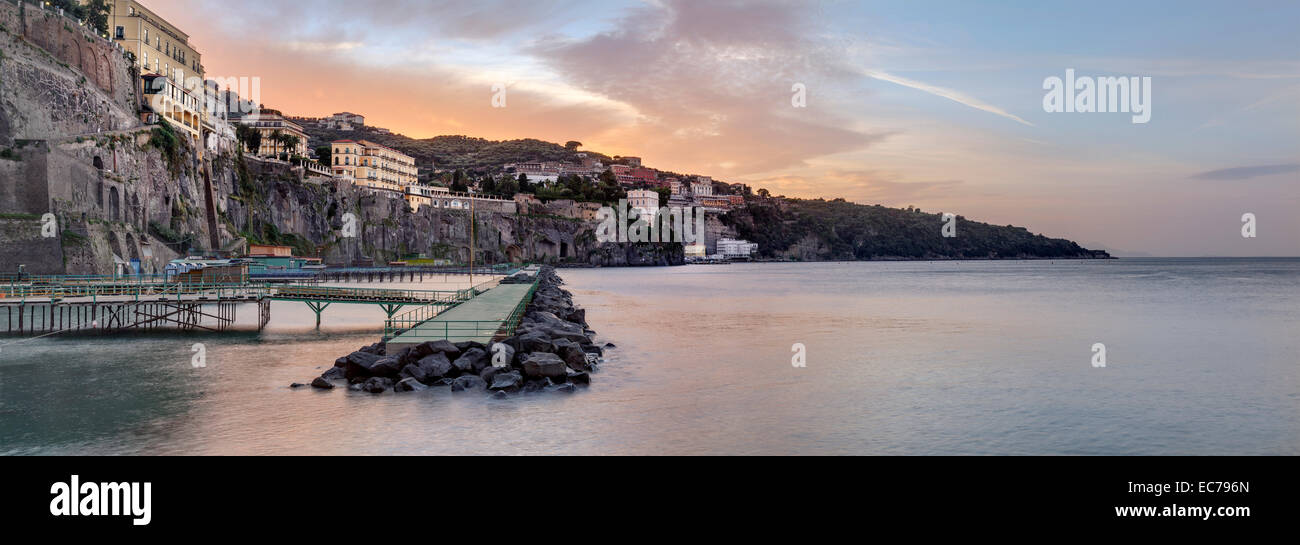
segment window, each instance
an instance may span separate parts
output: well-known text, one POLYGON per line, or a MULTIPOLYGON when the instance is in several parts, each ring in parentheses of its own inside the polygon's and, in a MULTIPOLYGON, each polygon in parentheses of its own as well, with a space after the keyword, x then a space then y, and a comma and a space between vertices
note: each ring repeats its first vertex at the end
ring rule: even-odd
POLYGON ((115 30, 115 39, 121 40, 124 39, 124 26, 117 26, 115 30))

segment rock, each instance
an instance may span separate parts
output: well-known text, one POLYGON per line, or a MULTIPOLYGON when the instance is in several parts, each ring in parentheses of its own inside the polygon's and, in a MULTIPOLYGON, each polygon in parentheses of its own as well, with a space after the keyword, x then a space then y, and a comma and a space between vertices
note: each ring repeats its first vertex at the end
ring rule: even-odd
POLYGON ((500 399, 509 398, 508 394, 504 391, 498 390, 500 391, 496 391, 493 395, 494 398, 500 399))
POLYGON ((418 381, 424 383, 429 382, 429 377, 426 371, 416 364, 407 364, 399 373, 399 377, 403 379, 408 378, 413 378, 418 381))
POLYGON ((394 387, 394 391, 401 392, 421 391, 429 388, 414 378, 405 378, 398 382, 394 387))
POLYGON ((379 376, 393 378, 397 377, 398 373, 402 368, 398 357, 390 356, 386 356, 372 363, 369 370, 372 376, 379 376))
POLYGON ((545 352, 533 352, 524 356, 523 361, 523 367, 525 375, 532 377, 564 377, 566 374, 566 364, 560 357, 554 354, 545 352))
POLYGON ((581 371, 570 371, 566 377, 568 382, 572 384, 581 385, 585 386, 590 384, 590 377, 589 373, 581 371))
POLYGON ((575 308, 567 314, 561 317, 569 322, 584 325, 586 324, 585 313, 585 309, 575 308))
POLYGON ((472 373, 476 374, 482 371, 485 367, 489 366, 489 360, 487 352, 480 348, 475 347, 467 350, 458 358, 453 362, 453 366, 457 368, 461 373, 472 373))
POLYGON ((349 379, 356 377, 368 377, 372 376, 370 368, 383 357, 367 352, 359 351, 353 353, 346 357, 345 370, 345 376, 349 379))
POLYGON ((418 365, 426 376, 426 380, 430 380, 447 377, 448 378, 454 377, 459 371, 451 364, 446 353, 437 352, 420 360, 418 365))
POLYGON ((348 360, 348 356, 344 356, 337 359, 335 362, 334 367, 341 368, 346 366, 348 360))
POLYGON ((290 384, 290 388, 294 389, 301 388, 306 386, 308 385, 304 384, 295 382, 290 384))
POLYGON ((587 359, 587 355, 577 343, 563 339, 559 339, 554 342, 557 349, 557 353, 571 369, 582 371, 588 370, 587 359))
POLYGON ((532 393, 544 390, 551 384, 548 380, 544 379, 538 380, 528 380, 525 384, 523 390, 526 393, 532 393))
POLYGON ((463 375, 453 380, 451 386, 451 391, 456 392, 477 389, 486 387, 487 383, 481 378, 475 375, 463 375))
POLYGON ((344 379, 346 378, 346 373, 344 368, 340 367, 332 367, 324 372, 320 377, 327 380, 344 379))
POLYGON ((459 356, 461 351, 456 345, 446 340, 439 340, 422 343, 420 346, 427 346, 427 350, 431 353, 444 353, 449 360, 453 360, 459 356))
POLYGON ((511 371, 499 373, 495 375, 489 389, 496 391, 506 390, 513 391, 518 390, 524 380, 518 371, 511 370, 511 371))
POLYGON ((370 379, 366 380, 362 387, 365 391, 376 394, 385 392, 391 388, 395 382, 391 379, 386 377, 371 377, 370 379))
POLYGON ((322 376, 323 377, 318 377, 311 382, 310 386, 314 388, 328 390, 335 388, 335 385, 326 379, 322 376))
POLYGON ((357 382, 359 383, 350 383, 348 387, 348 391, 363 391, 364 387, 363 383, 357 382))
POLYGON ((618 347, 612 343, 608 343, 608 342, 604 344, 603 348, 608 349, 614 349, 618 347))
POLYGON ((563 384, 554 385, 551 389, 558 392, 565 393, 573 393, 576 389, 575 385, 570 383, 565 383, 563 384))
POLYGON ((463 353, 468 350, 472 348, 477 348, 486 351, 487 347, 481 343, 474 341, 463 341, 461 342, 454 343, 457 348, 463 353))
POLYGON ((536 352, 554 352, 555 348, 549 337, 542 332, 532 331, 506 340, 509 343, 513 340, 512 346, 517 353, 536 352))
POLYGON ((376 343, 362 348, 358 351, 361 352, 373 355, 384 355, 384 347, 383 343, 376 343))
POLYGON ((487 384, 491 384, 494 378, 497 374, 509 372, 513 370, 509 365, 502 367, 488 366, 479 374, 480 378, 484 380, 487 384))

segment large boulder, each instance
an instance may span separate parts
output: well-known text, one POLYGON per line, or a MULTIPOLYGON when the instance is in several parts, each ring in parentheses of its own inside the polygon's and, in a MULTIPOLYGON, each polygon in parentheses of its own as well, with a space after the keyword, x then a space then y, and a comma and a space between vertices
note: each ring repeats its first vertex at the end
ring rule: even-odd
POLYGON ((524 374, 530 377, 534 377, 557 378, 566 376, 567 371, 565 361, 558 356, 552 353, 542 352, 533 352, 524 356, 522 361, 523 365, 524 374))
POLYGON ((429 382, 429 377, 426 371, 417 364, 407 364, 399 373, 399 377, 403 379, 408 378, 413 378, 420 382, 425 383, 429 382))
POLYGON ((511 371, 499 373, 493 376, 493 379, 488 390, 499 391, 517 391, 521 386, 523 382, 523 378, 518 371, 511 370, 511 371))
POLYGON ((452 381, 451 387, 451 391, 456 392, 484 388, 488 385, 483 379, 475 375, 463 375, 452 381))
POLYGON ((334 388, 336 386, 328 380, 322 377, 318 377, 312 381, 311 384, 313 388, 329 390, 334 388))
POLYGON ((345 368, 345 377, 350 380, 354 378, 366 378, 372 376, 371 367, 384 357, 369 352, 359 351, 346 356, 345 368))
POLYGON ((453 360, 460 356, 461 349, 449 341, 445 340, 437 340, 423 343, 420 346, 426 347, 422 352, 427 351, 430 353, 444 353, 449 360, 453 360))
POLYGON ((452 378, 460 372, 457 369, 448 358, 447 354, 442 352, 437 352, 418 361, 418 366, 424 373, 427 380, 433 380, 441 378, 452 378))
POLYGON ((342 367, 332 367, 324 372, 320 377, 326 380, 346 379, 346 370, 342 367))
POLYGON ((564 339, 557 339, 554 343, 556 347, 556 354, 560 356, 570 368, 581 371, 588 371, 588 366, 586 353, 578 343, 564 339))
POLYGON ((477 374, 490 365, 489 356, 485 350, 475 347, 464 351, 452 364, 462 373, 470 373, 477 374))
POLYGON ((392 379, 385 377, 372 377, 364 382, 362 386, 362 390, 375 394, 382 393, 393 387, 394 382, 392 379))
POLYGON ((511 344, 517 353, 537 352, 554 352, 555 348, 549 337, 543 333, 536 331, 531 331, 506 340, 506 342, 511 344))
POLYGON ((369 369, 371 375, 393 378, 397 377, 398 373, 402 369, 399 357, 390 356, 386 356, 373 363, 369 369))

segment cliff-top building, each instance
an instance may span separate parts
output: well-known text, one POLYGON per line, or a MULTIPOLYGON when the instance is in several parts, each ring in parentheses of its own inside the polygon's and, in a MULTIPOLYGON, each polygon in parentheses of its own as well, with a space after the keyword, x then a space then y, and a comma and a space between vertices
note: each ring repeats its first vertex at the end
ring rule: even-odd
POLYGON ((331 143, 331 167, 335 176, 349 180, 355 185, 406 193, 406 188, 418 182, 418 172, 414 158, 386 146, 365 140, 340 140, 331 143))
POLYGON ((308 137, 301 126, 285 118, 279 110, 263 109, 246 115, 239 119, 240 124, 258 130, 261 134, 261 140, 259 149, 253 152, 258 156, 269 157, 278 157, 282 154, 286 153, 291 156, 306 156, 308 137), (296 145, 288 146, 274 138, 278 134, 297 137, 296 145))
POLYGON ((143 80, 143 99, 153 112, 192 137, 195 142, 202 141, 204 130, 212 131, 202 97, 205 74, 200 54, 189 42, 189 36, 135 0, 116 0, 110 3, 108 19, 112 39, 134 56, 143 80))

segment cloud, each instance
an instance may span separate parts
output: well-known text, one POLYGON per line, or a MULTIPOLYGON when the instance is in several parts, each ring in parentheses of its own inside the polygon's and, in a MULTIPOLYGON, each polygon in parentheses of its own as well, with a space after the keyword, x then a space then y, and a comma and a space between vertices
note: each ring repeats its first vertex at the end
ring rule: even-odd
POLYGON ((657 166, 705 171, 720 176, 743 175, 802 165, 812 158, 866 147, 890 136, 887 132, 854 130, 845 109, 831 103, 829 90, 839 82, 860 78, 844 61, 840 46, 819 41, 821 26, 812 8, 786 2, 707 2, 668 0, 635 9, 611 30, 581 39, 543 41, 529 50, 547 67, 576 88, 625 104, 637 115, 633 122, 587 138, 583 142, 612 144, 640 154, 657 166), (804 83, 810 97, 807 109, 791 106, 792 84, 804 83))
POLYGON ((878 71, 867 71, 866 75, 872 78, 919 90, 937 96, 948 99, 966 106, 994 114, 1028 126, 1034 126, 1033 124, 998 107, 991 105, 958 91, 928 84, 878 71))
POLYGON ((1244 180, 1259 177, 1300 171, 1300 164, 1280 164, 1276 165, 1267 165, 1236 167, 1224 169, 1207 171, 1193 175, 1192 178, 1204 180, 1221 181, 1231 181, 1244 180))

